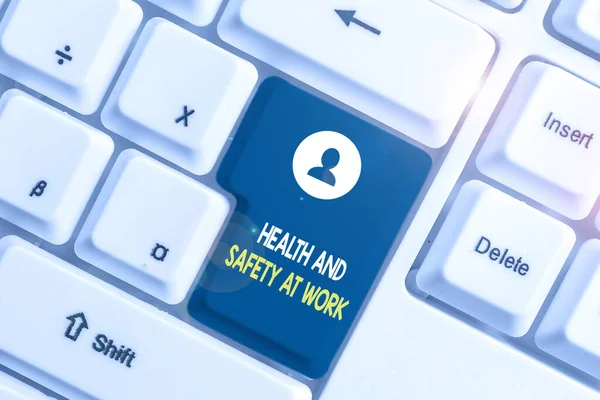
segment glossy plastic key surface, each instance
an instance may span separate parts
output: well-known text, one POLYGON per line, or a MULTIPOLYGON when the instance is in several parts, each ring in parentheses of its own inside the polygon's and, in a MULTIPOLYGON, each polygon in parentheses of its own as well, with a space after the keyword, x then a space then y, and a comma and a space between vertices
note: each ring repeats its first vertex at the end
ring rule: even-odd
POLYGON ((236 210, 189 304, 189 311, 194 318, 255 350, 313 378, 324 375, 356 316, 394 240, 425 181, 432 162, 425 152, 277 78, 272 78, 263 84, 254 100, 218 173, 218 182, 237 197, 236 210))
POLYGON ((113 152, 113 142, 109 136, 77 120, 18 90, 14 89, 4 93, 0 101, 0 172, 0 217, 13 223, 54 244, 62 244, 68 241, 113 152))
POLYGON ((5 75, 83 114, 91 114, 97 110, 116 71, 142 19, 142 11, 139 5, 131 0, 12 0, 0 24, 0 73, 5 75))
POLYGON ((220 36, 229 43, 330 95, 408 136, 434 148, 441 147, 447 142, 468 102, 473 95, 495 50, 494 40, 484 30, 428 1, 350 0, 342 2, 335 0, 231 0, 219 25, 220 36))
POLYGON ((307 387, 220 342, 215 339, 95 278, 77 268, 14 236, 0 239, 0 318, 3 322, 0 338, 0 358, 5 365, 31 379, 69 398, 93 398, 109 400, 136 399, 161 400, 187 400, 195 398, 222 399, 309 400, 312 395, 307 387))

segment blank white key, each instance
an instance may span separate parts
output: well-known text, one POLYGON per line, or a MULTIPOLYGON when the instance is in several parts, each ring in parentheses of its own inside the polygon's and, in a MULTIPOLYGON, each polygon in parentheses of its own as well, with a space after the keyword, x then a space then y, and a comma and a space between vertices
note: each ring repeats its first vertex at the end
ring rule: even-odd
POLYGON ((75 249, 79 257, 166 302, 174 304, 183 300, 224 222, 229 210, 229 204, 224 197, 211 189, 133 150, 127 150, 120 155, 88 218, 76 243, 75 249))
POLYGON ((207 26, 213 21, 223 0, 148 0, 151 2, 159 6, 177 16, 197 26, 207 26))
POLYGON ((599 311, 600 297, 600 240, 594 239, 585 243, 580 250, 542 322, 536 335, 536 344, 543 350, 600 380, 600 339, 598 335, 600 328, 600 315, 599 311))
POLYGON ((0 357, 8 367, 68 398, 90 398, 107 400, 138 399, 150 400, 227 399, 306 400, 312 398, 309 389, 303 385, 170 316, 104 283, 76 268, 15 237, 0 239, 0 319, 3 323, 0 338, 0 357))
POLYGON ((572 219, 582 219, 588 215, 600 193, 600 138, 597 133, 600 129, 597 106, 600 102, 600 89, 558 68, 539 62, 533 62, 526 65, 520 74, 477 159, 477 165, 483 173, 572 219))
POLYGON ((113 151, 113 143, 110 137, 20 91, 14 89, 5 93, 0 100, 0 172, 0 217, 13 223, 54 244, 62 244, 68 241, 113 151))
POLYGON ((82 114, 90 114, 96 111, 142 19, 142 12, 140 6, 130 0, 13 0, 0 25, 0 72, 65 105, 82 114))
POLYGON ((428 1, 350 0, 232 0, 228 5, 225 13, 219 24, 219 34, 226 41, 405 134, 431 147, 441 147, 447 142, 492 57, 495 47, 492 37, 478 27, 428 1))
POLYGON ((559 4, 553 16, 552 22, 554 27, 559 33, 576 42, 600 54, 600 21, 598 17, 600 14, 600 1, 596 0, 562 0, 559 4))
POLYGON ((507 10, 512 10, 518 7, 522 4, 523 0, 492 0, 492 2, 507 10))
POLYGON ((0 372, 0 399, 5 400, 52 400, 15 378, 4 373, 0 372))
POLYGON ((102 114, 102 121, 106 127, 169 160, 197 174, 206 174, 212 169, 222 148, 235 124, 257 81, 257 72, 252 64, 165 20, 156 18, 148 23, 102 114))
POLYGON ((433 244, 417 275, 417 284, 422 290, 507 334, 517 337, 525 334, 530 327, 575 242, 575 235, 572 229, 517 200, 479 181, 470 181, 464 185, 433 244))

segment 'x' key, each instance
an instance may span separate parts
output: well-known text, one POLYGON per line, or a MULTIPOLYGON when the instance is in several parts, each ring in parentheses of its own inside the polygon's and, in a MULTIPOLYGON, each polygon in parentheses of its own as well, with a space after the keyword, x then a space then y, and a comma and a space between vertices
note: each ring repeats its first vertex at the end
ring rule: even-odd
POLYGON ((188 127, 189 123, 188 118, 194 114, 195 112, 195 110, 188 110, 188 106, 184 106, 183 109, 184 112, 182 116, 179 117, 174 121, 178 124, 183 121, 184 126, 187 127, 188 127))

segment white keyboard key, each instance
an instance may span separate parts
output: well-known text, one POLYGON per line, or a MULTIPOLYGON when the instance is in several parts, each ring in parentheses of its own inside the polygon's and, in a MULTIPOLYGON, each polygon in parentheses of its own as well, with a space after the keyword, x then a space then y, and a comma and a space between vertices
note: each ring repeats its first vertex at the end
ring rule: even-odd
POLYGON ((178 320, 134 298, 72 266, 13 236, 0 239, 0 320, 3 324, 0 339, 0 359, 10 368, 68 398, 91 398, 107 400, 138 399, 150 400, 227 399, 306 400, 311 398, 310 390, 305 386, 178 320))
POLYGON ((0 171, 6 171, 0 175, 0 217, 13 223, 54 244, 62 244, 68 241, 113 151, 113 143, 110 137, 20 91, 14 89, 5 93, 0 100, 0 171))
POLYGON ((142 19, 142 12, 140 6, 130 0, 13 0, 0 25, 0 73, 5 75, 83 114, 91 114, 97 110, 108 87, 142 19))
POLYGON ((491 36, 482 29, 428 1, 352 0, 341 2, 337 0, 234 0, 229 2, 225 13, 219 24, 219 34, 224 40, 407 135, 431 147, 441 147, 446 143, 475 91, 495 50, 495 44, 491 36))
POLYGON ((600 54, 600 21, 597 16, 600 14, 600 1, 596 0, 562 0, 559 4, 552 18, 553 25, 557 32, 593 51, 600 54))
POLYGON ((479 181, 470 181, 464 185, 433 244, 417 275, 417 285, 425 292, 511 336, 522 336, 528 331, 575 242, 575 235, 572 229, 517 200, 479 181))
POLYGON ((212 169, 257 81, 257 72, 252 64, 165 20, 153 19, 146 27, 102 114, 102 121, 106 127, 169 160, 197 174, 206 174, 212 169))
POLYGON ((214 19, 223 0, 148 0, 151 2, 161 7, 171 13, 197 26, 203 27, 209 25, 214 19))
POLYGON ((600 102, 600 89, 556 67, 539 62, 533 62, 526 65, 520 74, 477 159, 477 164, 481 172, 572 219, 582 219, 588 215, 600 193, 600 138, 597 133, 600 129, 597 106, 600 102))
POLYGON ((0 372, 0 399, 5 400, 52 400, 15 378, 4 373, 0 372))
POLYGON ((541 349, 595 377, 600 380, 600 339, 598 335, 600 328, 600 314, 597 309, 600 302, 600 240, 594 239, 585 243, 580 250, 542 322, 536 334, 536 343, 541 349))
POLYGON ((523 0, 492 0, 492 2, 503 8, 507 10, 512 10, 520 6, 523 2, 523 0))
POLYGON ((102 269, 168 303, 175 304, 183 300, 208 253, 227 216, 229 209, 228 201, 221 195, 209 188, 133 150, 127 150, 120 155, 88 218, 76 243, 75 250, 79 257, 102 269))

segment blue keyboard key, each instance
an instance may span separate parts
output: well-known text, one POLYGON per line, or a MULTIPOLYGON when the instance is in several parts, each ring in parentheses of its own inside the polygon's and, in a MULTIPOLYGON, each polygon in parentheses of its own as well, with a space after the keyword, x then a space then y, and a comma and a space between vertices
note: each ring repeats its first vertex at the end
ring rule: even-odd
POLYGON ((191 299, 189 310, 193 318, 252 349, 311 378, 323 377, 348 332, 405 219, 423 186, 431 167, 431 159, 424 151, 277 78, 270 78, 261 86, 217 174, 217 181, 237 198, 236 210, 191 299))

